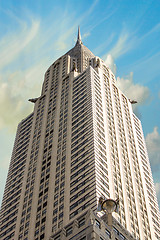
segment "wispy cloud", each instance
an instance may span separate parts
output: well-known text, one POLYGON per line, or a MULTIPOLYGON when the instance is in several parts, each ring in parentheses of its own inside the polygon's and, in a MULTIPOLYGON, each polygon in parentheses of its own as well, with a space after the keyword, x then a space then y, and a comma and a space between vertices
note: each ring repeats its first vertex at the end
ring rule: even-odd
POLYGON ((116 59, 123 55, 129 51, 134 47, 135 41, 135 37, 134 39, 130 33, 125 30, 122 30, 121 35, 120 33, 119 37, 116 42, 115 42, 113 47, 109 50, 108 51, 108 52, 104 54, 102 58, 103 58, 105 61, 109 53, 114 59, 116 59))
MULTIPOLYGON (((13 12, 7 14, 16 22, 16 26, 15 30, 1 38, 0 45, 1 56, 0 63, 0 129, 5 127, 10 130, 14 130, 20 120, 27 116, 33 109, 33 105, 27 102, 28 98, 39 96, 44 73, 50 64, 51 56, 56 57, 56 52, 59 51, 59 54, 66 49, 68 50, 68 44, 70 44, 71 35, 73 36, 77 27, 79 22, 76 17, 73 25, 70 19, 70 15, 63 21, 59 22, 59 28, 54 27, 58 25, 56 18, 53 19, 52 24, 47 24, 48 28, 44 29, 41 21, 34 18, 29 14, 23 20, 23 21, 16 17, 13 12), (50 43, 52 38, 52 44, 47 43, 50 41, 50 43), (49 54, 46 58, 46 53, 49 54), (54 48, 52 52, 52 47, 54 48)), ((96 0, 78 20, 83 21, 90 14, 91 14, 98 1, 96 0)), ((74 14, 71 19, 74 20, 74 14)), ((61 14, 65 14, 63 11, 61 14)))
POLYGON ((33 21, 32 19, 31 26, 26 26, 26 25, 25 21, 24 23, 21 27, 20 31, 15 33, 14 36, 12 33, 12 37, 10 34, 5 36, 1 41, 0 44, 0 49, 1 55, 0 62, 0 66, 1 70, 3 68, 16 58, 21 51, 34 39, 38 32, 40 23, 38 22, 40 21, 33 21))
MULTIPOLYGON (((29 50, 37 48, 32 44, 39 33, 40 27, 40 21, 34 20, 29 15, 27 20, 22 21, 16 17, 12 14, 12 19, 16 20, 17 28, 13 31, 12 31, 1 38, 0 47, 1 54, 0 63, 0 129, 5 127, 10 130, 14 130, 20 120, 24 118, 28 114, 33 110, 31 104, 27 103, 27 99, 33 94, 39 94, 37 81, 39 76, 39 71, 42 75, 41 77, 43 80, 43 73, 40 71, 45 69, 41 66, 40 67, 41 59, 36 63, 31 59, 35 58, 34 53, 32 55, 31 51, 26 52, 26 48, 29 50), (29 63, 25 64, 25 63, 27 58, 29 63), (29 53, 31 55, 28 57, 29 53), (35 75, 37 78, 36 80, 35 75)), ((45 67, 45 58, 43 61, 45 67)))
POLYGON ((113 32, 112 34, 111 34, 107 37, 106 41, 104 41, 101 45, 97 45, 95 49, 94 48, 94 53, 98 55, 99 57, 102 53, 102 57, 100 57, 104 60, 106 60, 107 56, 109 55, 108 52, 105 54, 104 53, 104 48, 105 50, 108 46, 109 48, 109 45, 113 42, 115 35, 113 32))
MULTIPOLYGON (((137 37, 139 36, 135 35, 139 33, 131 33, 125 29, 123 29, 117 40, 114 45, 108 52, 104 54, 102 58, 105 60, 107 59, 108 55, 111 55, 113 59, 116 59, 128 52, 131 51, 137 47, 138 49, 138 46, 143 48, 142 44, 144 44, 144 40, 145 41, 151 37, 155 36, 155 34, 159 34, 160 27, 160 23, 159 23, 156 25, 149 31, 141 37, 137 37)), ((154 58, 158 55, 159 57, 159 51, 154 53, 154 56, 152 51, 154 47, 154 46, 150 49, 148 49, 148 51, 146 55, 142 58, 138 60, 140 61, 136 63, 138 64, 141 63, 145 64, 154 58)))
MULTIPOLYGON (((91 15, 99 1, 100 0, 95 0, 85 12, 79 17, 76 16, 72 14, 71 13, 72 17, 69 15, 67 15, 64 19, 63 17, 64 21, 60 22, 60 29, 65 30, 60 32, 59 33, 59 29, 56 30, 58 30, 57 32, 58 38, 57 38, 55 43, 59 50, 63 50, 67 48, 67 45, 68 39, 71 39, 71 35, 72 37, 74 32, 75 34, 75 29, 80 25, 84 23, 87 18, 91 15)), ((90 31, 88 29, 87 33, 84 34, 84 37, 86 37, 90 35, 90 31)), ((76 36, 74 39, 75 43, 76 41, 76 36)), ((70 40, 68 41, 70 42, 70 40)))
POLYGON ((159 23, 155 25, 152 29, 142 36, 142 37, 138 40, 143 41, 150 36, 154 36, 152 35, 157 32, 159 35, 160 27, 160 23, 159 23))
POLYGON ((115 59, 127 52, 128 48, 127 41, 129 37, 128 33, 122 33, 116 43, 114 47, 109 51, 110 55, 112 55, 115 59))

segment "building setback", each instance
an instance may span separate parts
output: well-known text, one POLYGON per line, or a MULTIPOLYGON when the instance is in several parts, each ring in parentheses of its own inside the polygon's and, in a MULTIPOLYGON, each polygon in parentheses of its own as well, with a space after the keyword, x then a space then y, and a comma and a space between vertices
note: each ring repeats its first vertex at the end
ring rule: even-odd
POLYGON ((131 102, 117 86, 115 76, 102 60, 94 55, 90 50, 83 45, 79 30, 76 45, 51 65, 45 73, 41 96, 30 101, 34 103, 34 111, 26 118, 21 121, 18 127, 10 165, 0 213, 0 239, 5 240, 9 239, 20 240, 47 240, 57 232, 80 217, 83 213, 90 209, 95 212, 100 197, 106 198, 119 199, 119 213, 114 213, 114 218, 135 238, 141 240, 153 240, 160 239, 160 217, 154 184, 140 120, 133 113, 131 102))
POLYGON ((136 240, 127 230, 123 228, 121 224, 113 218, 112 223, 112 225, 108 225, 107 215, 103 215, 103 216, 104 217, 100 218, 91 210, 87 210, 87 211, 70 223, 59 230, 48 239, 51 240, 111 240, 136 240))

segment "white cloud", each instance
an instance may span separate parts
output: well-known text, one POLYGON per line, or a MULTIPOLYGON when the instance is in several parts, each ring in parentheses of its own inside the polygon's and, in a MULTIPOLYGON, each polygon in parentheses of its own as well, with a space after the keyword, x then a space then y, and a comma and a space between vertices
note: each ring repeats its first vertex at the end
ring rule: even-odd
POLYGON ((160 183, 155 183, 155 188, 157 195, 157 197, 159 204, 160 207, 160 183))
MULTIPOLYGON (((51 63, 52 59, 56 56, 55 52, 60 50, 64 51, 68 46, 66 45, 71 44, 69 39, 78 25, 75 20, 73 27, 66 26, 70 24, 69 16, 66 24, 66 20, 60 23, 61 24, 58 29, 54 27, 56 19, 53 19, 52 26, 48 24, 48 28, 43 29, 39 21, 32 20, 32 18, 27 14, 27 20, 22 21, 13 15, 14 22, 16 18, 16 28, 1 38, 0 45, 1 56, 0 63, 0 129, 7 128, 10 130, 14 130, 19 122, 31 112, 33 108, 33 104, 26 102, 30 98, 39 96, 44 74, 46 70, 51 63), (48 44, 48 43, 52 38, 52 43, 48 44), (51 50, 53 46, 55 50, 51 50), (45 56, 49 53, 48 57, 45 56)), ((90 14, 98 1, 95 1, 89 10, 90 14)))
MULTIPOLYGON (((140 119, 140 114, 138 108, 139 105, 143 105, 147 103, 150 98, 150 92, 148 87, 138 84, 134 84, 133 79, 133 74, 132 72, 127 76, 122 78, 118 77, 117 78, 117 84, 118 86, 121 90, 129 99, 138 101, 136 105, 135 103, 132 107, 134 111, 134 112, 140 119)), ((112 55, 108 54, 105 62, 115 75, 116 75, 116 64, 114 63, 114 59, 112 55)))
POLYGON ((115 65, 114 60, 111 54, 108 54, 106 60, 105 61, 106 65, 110 68, 115 75, 116 75, 116 63, 115 65))
POLYGON ((11 74, 9 77, 8 81, 4 82, 0 81, 0 128, 6 127, 14 128, 17 124, 20 117, 25 117, 25 114, 29 113, 30 110, 31 112, 31 106, 28 104, 27 106, 24 102, 25 95, 26 95, 24 90, 22 91, 23 87, 26 90, 23 77, 21 73, 17 72, 18 73, 11 74))
POLYGON ((135 100, 139 103, 137 104, 140 105, 147 103, 145 102, 149 99, 150 91, 149 93, 149 88, 141 85, 139 84, 134 84, 133 81, 133 74, 132 72, 125 78, 123 78, 117 77, 117 84, 119 88, 123 91, 128 98, 132 100, 135 100))
POLYGON ((158 127, 154 127, 154 128, 153 132, 147 134, 146 139, 146 143, 147 147, 150 160, 152 168, 153 169, 155 170, 153 171, 158 171, 158 168, 160 171, 160 134, 158 132, 158 127))
POLYGON ((158 131, 158 127, 154 127, 153 132, 147 134, 146 139, 146 143, 149 157, 152 170, 153 174, 154 181, 156 182, 155 185, 155 187, 159 204, 160 205, 160 181, 159 177, 160 167, 160 135, 158 131))
POLYGON ((40 21, 33 20, 28 14, 27 19, 28 20, 20 21, 19 18, 16 22, 17 26, 14 31, 9 31, 11 32, 1 38, 0 45, 1 56, 0 61, 0 129, 6 128, 9 130, 14 131, 19 122, 31 112, 33 108, 33 105, 26 101, 30 98, 39 96, 41 87, 43 80, 43 76, 50 63, 48 58, 44 55, 48 48, 44 46, 46 46, 46 37, 42 37, 42 29, 40 29, 40 21), (39 38, 41 35, 41 45, 39 39, 39 38))
POLYGON ((147 134, 146 139, 146 143, 149 157, 151 165, 152 170, 153 172, 153 176, 155 180, 155 187, 159 204, 160 206, 160 184, 159 180, 160 162, 160 134, 158 132, 158 127, 155 127, 152 133, 147 134))
POLYGON ((1 169, 2 170, 3 168, 3 171, 9 170, 8 169, 10 161, 10 157, 11 159, 10 155, 6 155, 3 159, 3 161, 0 161, 1 169))
POLYGON ((5 127, 9 128, 9 130, 15 130, 16 127, 19 121, 20 121, 29 114, 30 114, 33 108, 33 104, 29 103, 27 99, 37 97, 40 95, 41 86, 43 81, 43 75, 49 64, 45 59, 28 68, 24 71, 20 70, 15 72, 9 73, 3 73, 0 79, 0 128, 1 130, 4 126, 5 127))

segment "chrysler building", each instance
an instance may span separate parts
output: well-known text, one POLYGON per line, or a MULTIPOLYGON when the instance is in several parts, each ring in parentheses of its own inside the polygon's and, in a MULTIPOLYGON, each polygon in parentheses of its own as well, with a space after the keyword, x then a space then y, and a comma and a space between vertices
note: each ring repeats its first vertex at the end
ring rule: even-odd
POLYGON ((140 119, 133 113, 131 102, 117 86, 115 76, 103 60, 93 54, 88 48, 83 45, 79 29, 75 46, 65 54, 56 60, 46 71, 40 97, 29 100, 34 104, 34 111, 19 123, 17 131, 0 213, 0 240, 39 240, 43 239, 48 240, 56 232, 77 218, 89 209, 96 213, 99 197, 115 199, 119 198, 119 212, 113 214, 115 219, 136 239, 143 240, 160 240, 160 216, 155 189, 140 119))

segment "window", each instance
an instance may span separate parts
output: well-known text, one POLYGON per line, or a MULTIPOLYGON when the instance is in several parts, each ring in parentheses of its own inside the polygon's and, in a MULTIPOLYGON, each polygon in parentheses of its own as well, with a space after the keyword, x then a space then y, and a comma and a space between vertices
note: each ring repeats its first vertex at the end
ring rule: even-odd
POLYGON ((43 204, 43 208, 47 206, 47 201, 43 204))
POLYGON ((119 234, 120 238, 123 240, 125 240, 125 238, 120 232, 119 234))
POLYGON ((80 239, 81 240, 86 240, 86 236, 85 236, 80 239))
POLYGON ((28 234, 28 230, 27 229, 24 233, 24 236, 28 234))
POLYGON ((60 199, 60 203, 63 202, 64 198, 65 197, 61 197, 60 199))
POLYGON ((41 223, 44 223, 46 221, 46 217, 44 217, 41 221, 41 223))
POLYGON ((64 206, 63 203, 61 206, 60 204, 59 211, 63 210, 64 206))
POLYGON ((18 239, 20 239, 18 240, 22 239, 23 235, 21 234, 20 234, 18 239))
POLYGON ((118 236, 119 232, 114 226, 113 228, 114 231, 118 236))
POLYGON ((42 216, 45 215, 47 210, 45 208, 42 212, 42 216))
POLYGON ((60 237, 60 235, 59 235, 55 237, 54 240, 61 240, 60 237))
POLYGON ((55 202, 54 203, 54 207, 58 205, 58 201, 57 201, 55 202))
POLYGON ((58 223, 58 227, 61 228, 63 224, 63 220, 58 223))
POLYGON ((106 228, 105 231, 105 232, 107 236, 109 236, 110 239, 111 237, 111 235, 110 230, 109 232, 106 228))
POLYGON ((35 232, 35 236, 39 234, 39 230, 36 230, 35 232))
POLYGON ((55 223, 57 221, 57 217, 54 217, 52 223, 55 223))
POLYGON ((64 194, 64 190, 61 190, 60 193, 60 195, 63 195, 64 194))
POLYGON ((69 227, 66 231, 66 236, 70 236, 68 235, 72 234, 72 227, 69 227))
POLYGON ((37 228, 40 224, 40 221, 37 222, 35 227, 37 228))
POLYGON ((59 219, 62 218, 63 218, 63 213, 62 211, 59 215, 59 219))
POLYGON ((53 211, 53 215, 57 214, 58 210, 57 208, 53 211))
POLYGON ((40 240, 43 239, 44 239, 44 233, 40 236, 40 240))
POLYGON ((100 223, 96 218, 95 220, 95 224, 99 229, 101 227, 100 223))
POLYGON ((79 228, 85 224, 85 218, 83 218, 79 220, 78 225, 79 228))

